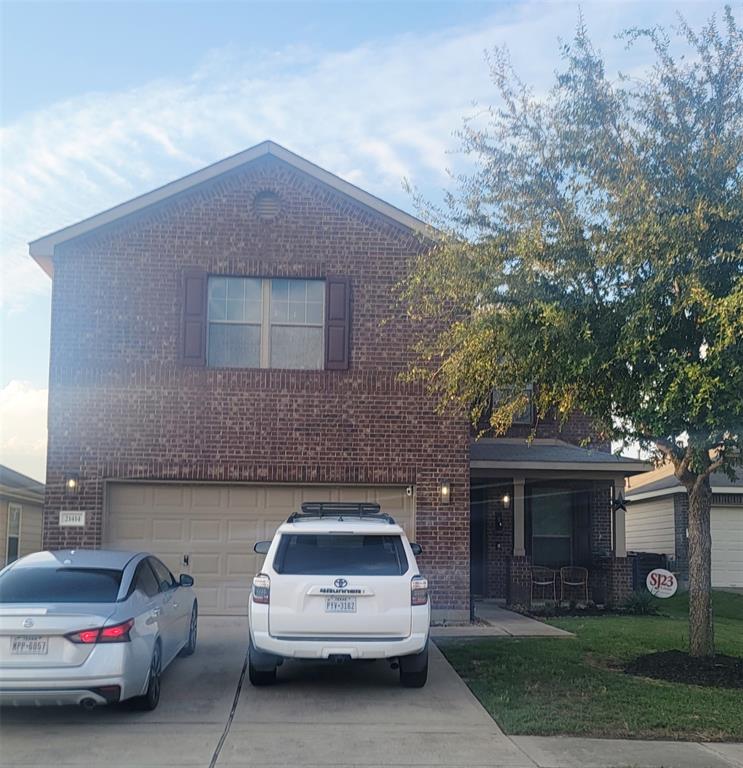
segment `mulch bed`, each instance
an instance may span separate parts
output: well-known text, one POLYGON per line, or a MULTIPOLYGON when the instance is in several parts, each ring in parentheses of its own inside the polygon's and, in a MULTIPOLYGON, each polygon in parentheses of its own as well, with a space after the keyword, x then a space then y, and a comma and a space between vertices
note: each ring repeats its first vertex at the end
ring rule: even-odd
POLYGON ((724 655, 720 654, 708 660, 692 657, 683 651, 672 650, 649 654, 638 657, 624 667, 624 671, 629 674, 681 683, 712 687, 735 688, 743 688, 743 658, 724 655))

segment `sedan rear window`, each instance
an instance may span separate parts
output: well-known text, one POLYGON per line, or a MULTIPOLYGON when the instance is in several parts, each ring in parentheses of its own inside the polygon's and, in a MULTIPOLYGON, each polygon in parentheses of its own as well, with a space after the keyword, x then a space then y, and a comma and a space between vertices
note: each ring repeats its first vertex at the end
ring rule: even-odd
POLYGON ((408 563, 400 536, 386 535, 338 535, 291 534, 282 535, 273 566, 276 573, 304 575, 368 575, 372 576, 401 575, 407 571, 408 563))
POLYGON ((111 569, 15 567, 0 575, 0 603, 108 603, 116 601, 122 577, 122 571, 111 569))

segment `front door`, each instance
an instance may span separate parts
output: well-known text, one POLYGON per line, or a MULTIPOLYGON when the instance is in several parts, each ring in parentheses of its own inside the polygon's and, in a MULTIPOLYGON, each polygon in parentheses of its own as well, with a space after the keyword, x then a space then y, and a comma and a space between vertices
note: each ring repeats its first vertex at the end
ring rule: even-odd
POLYGON ((471 593, 476 596, 487 596, 486 577, 487 572, 486 561, 486 520, 487 498, 482 488, 472 487, 471 493, 470 540, 470 585, 471 593))

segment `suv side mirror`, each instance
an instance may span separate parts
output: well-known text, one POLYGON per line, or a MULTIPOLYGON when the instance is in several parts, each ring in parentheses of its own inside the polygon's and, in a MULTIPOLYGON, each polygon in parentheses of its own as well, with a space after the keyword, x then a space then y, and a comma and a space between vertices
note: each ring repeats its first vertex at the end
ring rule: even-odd
POLYGON ((188 574, 182 573, 179 577, 179 582, 180 586, 185 587, 192 587, 194 584, 194 578, 188 574))
POLYGON ((422 554, 422 546, 416 543, 410 543, 410 546, 413 553, 416 557, 422 554))
POLYGON ((254 552, 258 554, 263 555, 267 554, 271 544, 271 541, 258 541, 254 546, 254 552))

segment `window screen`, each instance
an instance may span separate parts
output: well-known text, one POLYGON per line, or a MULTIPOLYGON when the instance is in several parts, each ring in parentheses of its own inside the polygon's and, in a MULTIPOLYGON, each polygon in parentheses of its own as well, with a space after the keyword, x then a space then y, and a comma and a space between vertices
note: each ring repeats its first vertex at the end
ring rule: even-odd
POLYGON ((564 488, 539 487, 534 489, 531 498, 532 556, 533 564, 551 567, 558 567, 572 564, 573 514, 572 493, 564 488))
POLYGON ((207 362, 210 367, 264 367, 298 369, 322 369, 324 362, 325 282, 320 280, 277 278, 269 279, 229 277, 210 277, 208 283, 208 305, 207 362))

